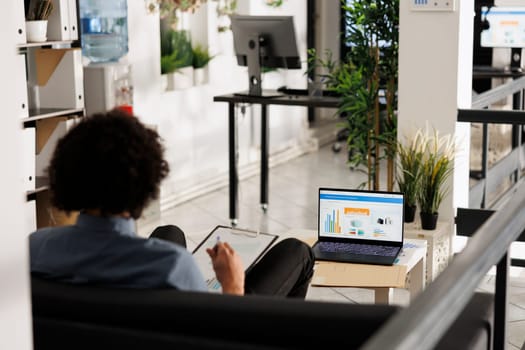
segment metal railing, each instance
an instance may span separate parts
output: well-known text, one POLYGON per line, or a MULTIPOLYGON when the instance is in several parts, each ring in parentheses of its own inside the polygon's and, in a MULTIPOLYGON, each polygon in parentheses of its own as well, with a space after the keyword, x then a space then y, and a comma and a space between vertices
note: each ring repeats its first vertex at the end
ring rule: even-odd
POLYGON ((511 178, 513 185, 509 187, 509 191, 519 182, 525 156, 525 147, 522 141, 521 132, 522 125, 525 125, 525 116, 523 99, 525 87, 525 77, 519 77, 495 88, 478 95, 472 103, 472 109, 458 109, 458 122, 482 123, 481 171, 479 172, 477 184, 470 188, 469 208, 490 208, 497 204, 498 200, 504 196, 500 188, 504 179, 511 178), (489 137, 488 124, 512 124, 512 151, 496 163, 489 169, 488 159, 489 147, 489 137), (485 109, 510 96, 513 96, 513 110, 499 110, 485 109), (489 195, 496 198, 489 202, 489 195))
POLYGON ((525 149, 521 141, 520 127, 525 124, 525 113, 523 109, 523 92, 525 88, 525 77, 521 77, 477 96, 469 110, 458 110, 458 122, 483 123, 482 156, 482 170, 478 184, 472 187, 470 192, 471 202, 476 207, 486 208, 487 196, 497 188, 502 179, 513 176, 514 184, 499 200, 497 211, 480 227, 469 241, 465 249, 454 258, 450 264, 423 293, 414 300, 411 305, 394 316, 363 346, 363 350, 380 349, 433 349, 467 305, 482 279, 493 265, 497 265, 496 274, 493 347, 497 350, 505 348, 506 340, 507 296, 509 260, 509 246, 525 231, 525 185, 520 176, 522 161, 525 157, 525 149), (488 169, 488 124, 513 124, 513 150, 505 157, 488 169), (506 111, 485 109, 512 95, 514 111, 506 111), (498 239, 494 239, 494 232, 498 232, 498 239))
MULTIPOLYGON (((516 240, 525 228, 525 186, 522 182, 515 190, 509 201, 505 204, 484 223, 470 240, 464 250, 455 257, 447 268, 410 305, 393 316, 361 349, 366 350, 389 349, 416 349, 420 350, 433 349, 470 300, 480 282, 492 266, 498 264, 496 279, 507 280, 508 268, 508 251, 510 244, 516 240), (494 232, 499 232, 498 239, 494 239, 494 232)), ((506 325, 506 283, 500 286, 496 283, 494 331, 494 349, 504 349, 506 339, 505 335, 506 325)))

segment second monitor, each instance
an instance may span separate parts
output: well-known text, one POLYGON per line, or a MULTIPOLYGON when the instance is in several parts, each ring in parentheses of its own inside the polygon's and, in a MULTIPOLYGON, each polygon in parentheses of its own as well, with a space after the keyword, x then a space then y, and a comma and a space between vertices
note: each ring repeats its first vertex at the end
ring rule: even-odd
POLYGON ((301 64, 296 41, 293 19, 293 16, 255 16, 233 15, 231 19, 232 30, 234 41, 234 48, 238 64, 244 66, 248 66, 249 90, 245 95, 252 96, 263 96, 270 97, 278 95, 275 91, 268 92, 263 90, 261 84, 261 73, 262 67, 271 68, 300 69, 301 64))

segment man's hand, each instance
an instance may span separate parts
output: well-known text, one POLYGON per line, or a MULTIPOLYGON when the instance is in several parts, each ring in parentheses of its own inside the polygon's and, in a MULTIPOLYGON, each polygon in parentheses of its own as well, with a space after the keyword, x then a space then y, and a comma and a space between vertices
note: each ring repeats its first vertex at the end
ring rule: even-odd
POLYGON ((245 274, 240 257, 227 242, 219 242, 212 248, 207 248, 206 250, 212 261, 213 268, 218 279, 222 287, 223 293, 242 295, 244 294, 244 282, 245 274))

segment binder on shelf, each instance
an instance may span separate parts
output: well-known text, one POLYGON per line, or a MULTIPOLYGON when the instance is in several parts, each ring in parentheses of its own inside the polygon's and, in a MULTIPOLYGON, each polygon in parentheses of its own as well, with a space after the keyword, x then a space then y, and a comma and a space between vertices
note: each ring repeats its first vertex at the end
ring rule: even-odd
POLYGON ((23 140, 22 147, 21 165, 22 173, 22 179, 24 191, 29 191, 35 189, 35 128, 26 128, 21 131, 22 139, 23 140))
POLYGON ((78 40, 79 36, 79 32, 80 28, 78 28, 78 20, 77 13, 76 0, 68 0, 69 20, 70 36, 70 40, 78 40))
POLYGON ((52 12, 48 20, 48 27, 47 36, 49 41, 53 41, 78 40, 77 15, 76 0, 52 0, 54 7, 52 12))
POLYGON ((31 108, 53 108, 76 109, 84 107, 83 71, 80 48, 69 48, 65 49, 38 49, 30 51, 31 58, 30 61, 31 79, 33 84, 36 88, 35 98, 30 105, 31 108))
POLYGON ((26 82, 26 68, 25 55, 19 54, 16 60, 16 67, 13 68, 16 70, 16 75, 17 79, 13 83, 16 91, 18 118, 26 118, 29 116, 28 107, 28 98, 26 82))
POLYGON ((35 201, 29 201, 25 203, 24 204, 24 229, 24 233, 28 235, 36 230, 37 226, 36 211, 36 205, 35 201))
MULTIPOLYGON (((25 17, 24 6, 14 6, 16 7, 15 14, 15 25, 12 31, 13 36, 15 36, 16 40, 16 44, 21 45, 21 44, 25 44, 27 43, 26 34, 25 21, 25 17)), ((10 13, 8 9, 6 13, 10 13)))

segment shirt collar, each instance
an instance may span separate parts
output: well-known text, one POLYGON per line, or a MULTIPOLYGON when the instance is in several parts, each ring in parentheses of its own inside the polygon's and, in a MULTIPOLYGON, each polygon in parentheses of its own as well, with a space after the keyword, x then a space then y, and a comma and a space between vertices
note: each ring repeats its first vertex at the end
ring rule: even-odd
POLYGON ((90 215, 82 212, 77 217, 76 225, 83 228, 87 228, 91 230, 114 231, 120 234, 130 236, 135 236, 135 223, 134 219, 130 218, 116 217, 102 217, 90 215))

